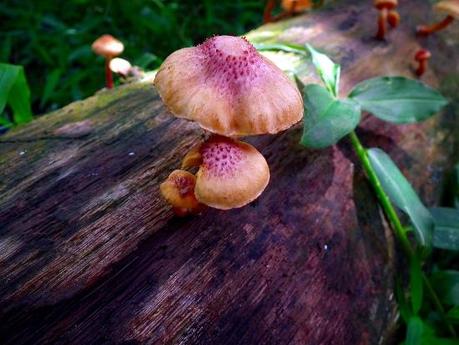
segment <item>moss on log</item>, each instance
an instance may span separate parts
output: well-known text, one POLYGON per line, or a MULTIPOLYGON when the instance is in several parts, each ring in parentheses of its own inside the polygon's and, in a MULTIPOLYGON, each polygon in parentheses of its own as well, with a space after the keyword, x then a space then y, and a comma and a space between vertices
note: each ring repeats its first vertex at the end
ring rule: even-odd
MULTIPOLYGON (((177 219, 159 195, 159 185, 178 164, 183 156, 204 134, 195 124, 173 118, 166 110, 149 82, 123 86, 75 103, 0 137, 0 343, 5 344, 284 344, 333 345, 382 344, 390 335, 396 313, 392 293, 394 245, 374 196, 346 140, 325 150, 306 150, 298 144, 302 129, 299 125, 279 135, 254 137, 249 139, 266 157, 271 169, 271 181, 265 193, 249 206, 225 212, 211 209, 202 216, 177 219)), ((428 5, 414 0, 401 2, 402 26, 389 34, 387 43, 374 40, 376 14, 368 1, 342 1, 338 5, 288 21, 264 26, 248 35, 251 39, 308 42, 322 49, 343 66, 342 95, 357 82, 376 75, 403 75, 414 77, 411 58, 421 43, 433 52, 431 67, 424 79, 453 100, 442 114, 420 125, 394 126, 366 116, 359 131, 366 146, 378 146, 389 152, 429 206, 438 201, 445 172, 455 155, 459 98, 458 25, 428 39, 417 40, 413 28, 430 16, 428 5)), ((299 69, 305 83, 318 80, 307 63, 299 69)), ((273 59, 295 59, 279 52, 273 59)))

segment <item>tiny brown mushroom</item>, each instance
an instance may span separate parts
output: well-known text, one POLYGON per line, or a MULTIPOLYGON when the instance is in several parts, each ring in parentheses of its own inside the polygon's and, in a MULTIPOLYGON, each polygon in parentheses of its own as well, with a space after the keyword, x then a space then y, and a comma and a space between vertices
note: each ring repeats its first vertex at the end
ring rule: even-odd
POLYGON ((110 61, 115 57, 119 55, 124 51, 124 44, 110 35, 103 35, 93 42, 92 47, 93 52, 98 55, 105 57, 105 65, 106 87, 109 89, 113 88, 113 79, 112 72, 110 68, 110 61))
POLYGON ((216 36, 206 40, 203 44, 190 48, 180 49, 169 56, 161 66, 155 78, 154 83, 164 103, 175 116, 195 121, 206 130, 226 136, 237 136, 276 133, 287 129, 303 118, 303 101, 300 93, 295 84, 276 66, 269 60, 263 56, 244 38, 229 36, 216 36))
POLYGON ((395 9, 398 4, 398 0, 374 0, 374 7, 379 11, 378 22, 378 30, 375 38, 382 40, 385 38, 386 30, 386 23, 388 22, 392 27, 396 27, 398 24, 400 19, 398 13, 395 9))
POLYGON ((415 60, 419 63, 418 67, 415 72, 417 76, 421 76, 425 73, 426 69, 427 69, 428 61, 431 57, 431 53, 428 50, 424 49, 420 49, 415 55, 415 60))
POLYGON ((165 182, 160 185, 160 190, 162 195, 168 203, 172 205, 174 213, 179 216, 185 216, 189 214, 197 214, 203 209, 203 205, 198 202, 195 196, 194 192, 196 181, 196 177, 192 174, 186 171, 180 170, 174 170, 169 176, 165 182))
POLYGON ((438 2, 433 8, 437 12, 446 14, 445 18, 439 22, 431 25, 422 25, 417 27, 417 33, 420 35, 426 36, 438 31, 442 30, 448 26, 456 19, 459 17, 459 0, 446 0, 438 2))

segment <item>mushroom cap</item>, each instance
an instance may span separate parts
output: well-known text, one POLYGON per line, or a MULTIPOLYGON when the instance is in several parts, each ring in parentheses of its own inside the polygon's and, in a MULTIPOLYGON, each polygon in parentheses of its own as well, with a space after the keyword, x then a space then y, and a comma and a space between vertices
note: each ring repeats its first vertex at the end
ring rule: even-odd
POLYGON ((282 0, 282 1, 281 5, 284 10, 289 11, 293 8, 294 8, 294 12, 301 12, 312 8, 314 3, 310 0, 282 0))
POLYGON ((220 136, 213 136, 201 146, 202 162, 196 176, 197 176, 195 191, 196 198, 202 203, 215 208, 224 210, 234 208, 241 207, 256 199, 263 191, 268 184, 270 176, 268 164, 262 154, 249 144, 232 139, 220 136))
POLYGON ((438 2, 434 7, 435 11, 445 13, 455 18, 459 18, 459 0, 445 0, 438 2))
POLYGON ((123 43, 112 36, 107 34, 103 35, 93 42, 92 46, 91 46, 94 53, 105 57, 112 57, 120 55, 124 51, 124 47, 123 43))
POLYGON ((379 10, 383 9, 387 9, 390 10, 395 8, 398 4, 398 0, 374 0, 374 6, 379 10))
POLYGON ((417 61, 429 59, 431 56, 431 52, 425 49, 421 49, 417 51, 415 55, 415 60, 417 61))
POLYGON ((198 122, 201 127, 214 133, 229 136, 253 135, 275 133, 287 129, 302 119, 303 113, 303 101, 300 93, 295 84, 276 66, 266 58, 259 54, 256 50, 246 39, 232 36, 216 36, 206 40, 203 44, 190 48, 184 48, 173 53, 164 62, 157 73, 154 83, 165 104, 175 116, 198 122))
POLYGON ((180 170, 174 170, 160 186, 160 190, 162 195, 170 205, 171 204, 174 208, 190 210, 191 211, 198 210, 200 206, 194 194, 194 190, 196 181, 196 177, 192 174, 186 171, 180 170))
POLYGON ((131 63, 127 60, 120 58, 115 58, 110 61, 109 66, 110 70, 115 73, 125 76, 128 74, 132 67, 131 63))

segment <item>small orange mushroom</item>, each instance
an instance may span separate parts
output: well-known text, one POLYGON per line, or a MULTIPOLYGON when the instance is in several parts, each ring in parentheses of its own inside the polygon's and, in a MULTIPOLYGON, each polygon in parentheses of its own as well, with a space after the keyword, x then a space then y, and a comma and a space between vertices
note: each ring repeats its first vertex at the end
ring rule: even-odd
POLYGON ((185 216, 189 214, 197 214, 203 209, 203 205, 198 202, 195 196, 194 192, 196 181, 196 177, 192 174, 183 170, 174 170, 169 176, 165 182, 160 185, 160 190, 162 195, 168 203, 172 205, 174 213, 179 216, 185 216))
POLYGON ((246 143, 218 135, 214 135, 197 148, 191 151, 192 161, 186 156, 184 160, 188 166, 194 165, 199 167, 196 177, 195 195, 198 201, 211 207, 224 210, 241 207, 256 199, 263 191, 269 182, 270 176, 268 164, 262 154, 252 146, 246 143))
POLYGON ((237 136, 275 133, 287 129, 303 118, 303 100, 297 87, 282 71, 269 60, 263 56, 244 38, 229 36, 216 36, 206 40, 203 44, 190 48, 180 49, 169 56, 161 66, 155 78, 154 83, 164 103, 175 116, 198 122, 201 127, 214 133, 226 136, 237 136))
POLYGON ((276 6, 276 0, 268 0, 264 12, 264 23, 267 23, 277 21, 311 9, 320 7, 324 4, 324 0, 317 1, 309 0, 282 0, 281 2, 282 12, 276 16, 272 16, 272 12, 276 6))
POLYGON ((386 23, 388 22, 392 27, 396 27, 399 23, 400 19, 399 15, 396 9, 398 2, 397 0, 374 0, 374 4, 375 8, 379 11, 378 22, 378 30, 376 36, 377 39, 384 40, 386 33, 386 23))
POLYGON ((110 68, 110 61, 115 57, 119 55, 124 51, 124 44, 110 35, 103 35, 93 42, 92 47, 93 52, 98 55, 105 57, 105 65, 106 87, 109 89, 113 88, 113 79, 112 72, 110 68))
POLYGON ((431 57, 431 53, 428 50, 424 49, 420 49, 415 55, 415 60, 419 63, 418 67, 415 72, 417 76, 421 76, 425 73, 426 69, 427 69, 428 61, 431 57))
POLYGON ((426 36, 438 31, 442 30, 448 26, 456 19, 459 17, 459 0, 444 0, 439 2, 434 6, 434 10, 437 12, 446 14, 446 17, 441 21, 437 23, 430 25, 426 25, 418 26, 417 33, 420 35, 426 36))

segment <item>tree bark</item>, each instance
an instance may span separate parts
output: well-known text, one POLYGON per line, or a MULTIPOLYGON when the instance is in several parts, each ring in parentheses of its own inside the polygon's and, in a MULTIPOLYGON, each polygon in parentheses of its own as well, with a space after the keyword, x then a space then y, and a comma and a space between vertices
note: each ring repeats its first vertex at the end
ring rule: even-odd
MULTIPOLYGON (((164 107, 150 81, 98 92, 95 96, 39 118, 0 137, 0 339, 2 344, 277 344, 339 345, 378 344, 388 341, 396 315, 392 291, 394 268, 394 243, 376 201, 347 140, 325 150, 310 150, 300 147, 301 125, 275 136, 262 136, 246 139, 263 153, 271 168, 271 182, 260 198, 246 207, 225 212, 211 209, 196 217, 176 218, 160 196, 159 186, 191 147, 201 140, 203 133, 196 124, 173 118, 164 107)), ((421 44, 434 52, 429 69, 423 78, 453 101, 442 113, 420 125, 397 126, 366 116, 358 132, 367 147, 382 147, 397 162, 428 206, 438 202, 445 171, 456 158, 457 113, 459 105, 458 26, 424 40, 415 37, 414 28, 428 17, 429 6, 412 0, 401 3, 402 24, 382 42, 375 40, 377 13, 368 1, 347 1, 285 22, 267 25, 248 35, 250 39, 279 40, 312 44, 342 64, 342 96, 357 82, 377 75, 403 75, 415 78, 413 56, 421 44)), ((308 62, 297 70, 304 82, 318 82, 314 71, 308 62)), ((296 59, 285 53, 268 54, 275 59, 296 59)))

